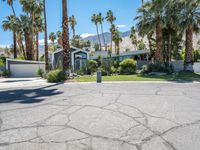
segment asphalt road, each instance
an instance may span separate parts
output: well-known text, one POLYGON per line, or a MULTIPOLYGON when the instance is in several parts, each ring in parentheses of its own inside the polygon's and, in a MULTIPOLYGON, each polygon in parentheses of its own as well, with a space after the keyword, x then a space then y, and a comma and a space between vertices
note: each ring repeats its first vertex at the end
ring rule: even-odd
POLYGON ((5 89, 0 89, 0 150, 200 150, 200 83, 128 83, 124 84, 116 83, 98 84, 92 83, 84 84, 66 84, 50 85, 34 87, 24 87, 5 89))

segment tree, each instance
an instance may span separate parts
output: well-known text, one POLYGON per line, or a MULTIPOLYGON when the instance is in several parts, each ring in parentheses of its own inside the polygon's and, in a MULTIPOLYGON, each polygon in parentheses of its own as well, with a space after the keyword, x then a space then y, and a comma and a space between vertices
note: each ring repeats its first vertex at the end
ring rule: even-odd
POLYGON ((62 32, 61 31, 57 31, 56 35, 58 39, 57 40, 59 46, 63 45, 62 44, 62 32))
POLYGON ((103 24, 104 18, 100 12, 98 15, 98 21, 101 27, 101 31, 102 35, 105 48, 106 52, 107 50, 107 45, 105 41, 105 38, 103 28, 103 24))
POLYGON ((49 71, 49 63, 48 48, 48 42, 47 31, 47 27, 46 12, 46 2, 47 1, 43 0, 43 5, 44 9, 43 7, 44 11, 43 9, 44 17, 44 29, 45 35, 44 39, 45 53, 45 68, 46 72, 49 71))
POLYGON ((73 32, 73 36, 74 38, 76 34, 75 33, 75 27, 77 23, 77 22, 74 15, 73 15, 69 17, 69 21, 71 28, 73 32))
POLYGON ((99 44, 100 48, 100 50, 102 50, 100 38, 98 26, 99 20, 98 19, 98 15, 97 14, 93 14, 92 18, 91 16, 91 21, 95 24, 98 37, 99 44))
MULTIPOLYGON (((113 40, 115 44, 116 50, 116 54, 118 55, 118 59, 119 59, 120 43, 121 41, 122 43, 122 37, 121 39, 120 33, 116 27, 113 33, 113 40)), ((118 60, 118 61, 119 61, 120 60, 118 60)))
POLYGON ((49 36, 49 41, 50 39, 53 45, 54 45, 56 38, 56 34, 53 32, 51 32, 49 36))
POLYGON ((185 32, 185 40, 186 38, 185 47, 186 47, 185 62, 184 69, 187 71, 193 71, 193 66, 192 68, 193 62, 193 49, 194 51, 193 44, 193 34, 198 32, 200 28, 199 29, 200 19, 200 1, 196 0, 191 0, 189 1, 183 1, 182 3, 182 7, 183 7, 180 13, 180 23, 183 28, 184 26, 185 32))
MULTIPOLYGON (((17 34, 16 36, 16 31, 14 30, 9 29, 12 31, 13 31, 13 47, 14 51, 13 55, 14 53, 14 58, 17 58, 17 43, 16 38, 17 34)), ((14 9, 13 2, 15 0, 2 0, 4 3, 6 1, 9 6, 11 6, 13 14, 13 16, 17 17, 16 16, 16 14, 14 9)))
POLYGON ((132 42, 133 46, 134 44, 137 50, 137 42, 138 44, 136 33, 136 31, 134 25, 131 29, 130 38, 132 42))
MULTIPOLYGON (((111 25, 110 30, 112 28, 113 24, 116 19, 116 18, 111 10, 110 9, 107 13, 106 19, 110 24, 111 25)), ((113 36, 111 31, 111 41, 110 50, 112 53, 112 43, 113 39, 112 41, 113 36)))
POLYGON ((141 34, 147 34, 153 32, 151 31, 155 31, 156 37, 156 49, 154 57, 157 62, 162 61, 163 61, 163 35, 162 31, 163 25, 163 15, 165 11, 166 3, 167 5, 166 0, 154 0, 150 1, 147 1, 138 11, 139 14, 142 14, 134 19, 138 20, 138 25, 137 23, 138 29, 139 29, 141 34))
POLYGON ((70 66, 70 52, 69 37, 68 19, 67 6, 67 0, 62 0, 62 25, 63 29, 62 38, 63 42, 62 40, 63 48, 63 70, 66 71, 68 70, 69 72, 70 66))

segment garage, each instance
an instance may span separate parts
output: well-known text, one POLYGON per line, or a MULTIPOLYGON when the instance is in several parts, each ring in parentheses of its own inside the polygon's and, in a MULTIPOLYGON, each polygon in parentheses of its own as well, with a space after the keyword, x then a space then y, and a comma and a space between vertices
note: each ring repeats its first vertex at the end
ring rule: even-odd
POLYGON ((17 60, 13 59, 7 59, 6 63, 6 67, 11 73, 11 77, 20 78, 25 77, 29 78, 34 77, 38 77, 37 72, 40 67, 41 69, 45 70, 45 64, 44 62, 34 61, 17 60))

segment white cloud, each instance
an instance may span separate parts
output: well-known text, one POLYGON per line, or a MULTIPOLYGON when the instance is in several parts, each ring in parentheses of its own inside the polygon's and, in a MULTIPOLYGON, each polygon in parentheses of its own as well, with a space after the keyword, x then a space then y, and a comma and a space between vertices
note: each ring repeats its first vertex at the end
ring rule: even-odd
MULTIPOLYGON (((44 45, 44 39, 40 39, 39 41, 39 45, 44 45)), ((51 43, 50 39, 49 41, 48 39, 48 43, 51 43)))
POLYGON ((121 25, 117 25, 118 28, 125 28, 127 26, 122 24, 121 25))
POLYGON ((95 34, 84 33, 80 35, 82 38, 86 38, 90 36, 94 36, 95 34))
POLYGON ((5 47, 10 48, 10 45, 4 45, 0 44, 0 48, 7 48, 5 47))

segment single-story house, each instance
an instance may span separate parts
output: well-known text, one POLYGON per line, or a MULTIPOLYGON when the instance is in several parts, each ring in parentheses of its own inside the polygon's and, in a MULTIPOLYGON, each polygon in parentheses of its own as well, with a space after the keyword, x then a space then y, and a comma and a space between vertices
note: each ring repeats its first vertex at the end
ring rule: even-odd
POLYGON ((111 56, 109 56, 109 53, 106 51, 98 51, 93 53, 90 57, 90 59, 95 60, 97 60, 100 55, 101 57, 101 58, 105 59, 109 59, 111 57, 111 59, 115 59, 119 58, 120 61, 124 61, 122 60, 129 58, 133 58, 134 60, 149 61, 150 59, 150 51, 148 50, 137 50, 139 51, 134 51, 124 52, 120 53, 119 56, 116 54, 111 54, 111 56))
POLYGON ((22 60, 10 59, 6 59, 6 69, 10 71, 11 73, 11 77, 17 77, 15 78, 24 77, 38 77, 37 71, 41 68, 41 69, 45 70, 45 62, 35 61, 22 60))
MULTIPOLYGON (((85 50, 74 47, 72 47, 70 48, 71 58, 71 65, 73 70, 75 70, 79 69, 86 64, 86 62, 89 58, 89 52, 85 50)), ((51 56, 52 64, 53 69, 57 68, 61 68, 62 66, 63 49, 59 49, 57 50, 53 53, 52 54, 51 56)))

